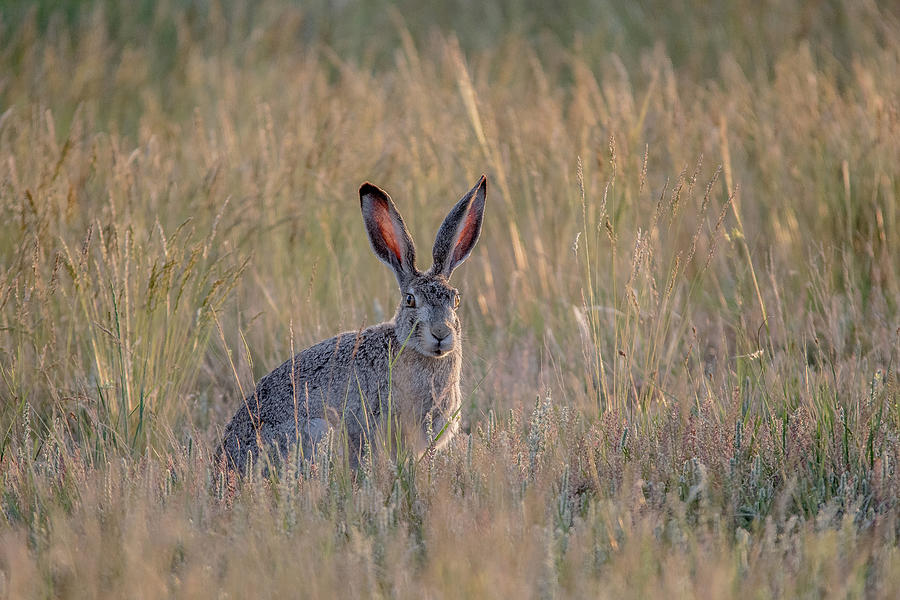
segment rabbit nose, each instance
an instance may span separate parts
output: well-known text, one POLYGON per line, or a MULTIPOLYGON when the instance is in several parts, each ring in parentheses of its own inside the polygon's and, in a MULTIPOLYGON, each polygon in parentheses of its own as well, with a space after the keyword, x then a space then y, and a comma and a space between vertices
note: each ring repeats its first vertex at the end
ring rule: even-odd
POLYGON ((436 325, 431 328, 431 333, 434 338, 439 342, 447 338, 450 334, 450 329, 446 325, 440 324, 442 325, 436 325))

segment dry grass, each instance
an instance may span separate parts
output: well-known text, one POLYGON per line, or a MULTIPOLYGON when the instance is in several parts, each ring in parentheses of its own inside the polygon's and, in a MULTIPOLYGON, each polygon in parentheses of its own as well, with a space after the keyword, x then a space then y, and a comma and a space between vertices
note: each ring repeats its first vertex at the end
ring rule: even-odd
POLYGON ((460 1, 430 12, 409 4, 285 6, 275 2, 145 3, 130 10, 111 2, 0 8, 0 535, 0 597, 90 596, 631 597, 895 597, 900 591, 900 392, 896 372, 900 351, 900 21, 895 10, 868 2, 698 4, 577 2, 560 11, 506 1, 485 9, 460 1), (237 481, 218 478, 208 457, 244 390, 295 350, 334 333, 389 317, 397 301, 391 275, 371 256, 358 212, 356 187, 367 178, 389 190, 423 246, 450 205, 482 171, 491 180, 485 231, 470 261, 458 273, 467 355, 463 430, 448 451, 417 464, 379 454, 356 475, 328 457, 304 473, 237 481))

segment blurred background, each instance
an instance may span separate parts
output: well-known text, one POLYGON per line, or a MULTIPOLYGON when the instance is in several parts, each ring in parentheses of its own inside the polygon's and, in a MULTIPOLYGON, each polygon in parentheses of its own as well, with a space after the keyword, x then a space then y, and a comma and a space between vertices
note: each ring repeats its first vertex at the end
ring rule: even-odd
POLYGON ((224 420, 245 388, 296 350, 333 333, 390 318, 396 302, 390 275, 369 253, 356 207, 356 186, 369 178, 392 193, 425 254, 445 210, 485 171, 491 183, 486 233, 477 253, 460 273, 472 384, 493 372, 472 408, 514 405, 554 385, 576 404, 624 403, 623 392, 652 399, 629 380, 655 382, 684 362, 684 333, 694 331, 696 360, 708 370, 765 346, 803 353, 825 327, 838 354, 886 345, 875 362, 887 364, 897 306, 897 7, 869 2, 575 2, 552 8, 542 3, 312 3, 301 5, 267 2, 12 2, 3 6, 0 80, 4 288, 4 424, 23 400, 37 407, 83 408, 108 401, 111 412, 132 412, 131 435, 145 406, 169 425, 188 414, 204 427, 224 420), (634 292, 638 267, 646 267, 645 298, 634 292), (823 318, 818 326, 798 316, 808 311, 823 318))
MULTIPOLYGON (((466 2, 164 2, 3 2, 0 10, 0 465, 8 467, 3 510, 17 549, 54 519, 52 507, 84 505, 62 493, 136 477, 151 490, 183 485, 212 512, 224 493, 202 461, 254 382, 296 352, 325 337, 389 319, 399 300, 392 275, 369 250, 358 208, 357 186, 367 179, 390 192, 419 246, 420 266, 427 267, 433 235, 450 206, 485 172, 489 187, 483 236, 468 262, 454 274, 465 335, 463 434, 434 477, 493 515, 534 485, 554 508, 550 530, 567 532, 577 515, 591 523, 584 543, 639 570, 641 554, 617 554, 614 530, 658 550, 657 519, 676 511, 685 530, 721 518, 728 537, 685 554, 765 588, 767 568, 783 568, 777 551, 743 568, 747 547, 734 542, 736 528, 761 536, 766 522, 818 544, 818 532, 795 524, 848 516, 862 529, 896 514, 899 420, 897 373, 900 290, 900 8, 893 2, 842 0, 800 1, 466 2), (655 508, 650 520, 619 529, 632 489, 655 508), (565 496, 576 479, 594 496, 623 502, 603 506, 565 496), (476 481, 513 481, 496 489, 459 484, 462 471, 476 481), (68 465, 66 485, 34 465, 68 465), (710 502, 693 518, 700 480, 710 502), (173 482, 194 473, 197 487, 173 482)), ((871 583, 897 555, 870 553, 849 564, 826 543, 827 581, 871 583)), ((554 588, 577 594, 580 572, 558 548, 554 588)), ((429 547, 424 524, 438 522, 411 499, 399 518, 429 547)), ((403 496, 391 486, 410 481, 393 471, 380 482, 386 507, 403 496)), ((45 575, 62 564, 38 542, 29 542, 45 575)), ((173 528, 206 546, 210 534, 201 520, 173 528)), ((531 547, 520 572, 543 572, 543 547, 531 547)), ((798 594, 817 578, 799 566, 786 572, 798 594)), ((351 518, 323 509, 325 526, 355 531, 351 518)), ((169 514, 152 494, 137 506, 169 514)), ((110 492, 123 512, 132 510, 131 497, 110 492)), ((418 574, 438 586, 452 571, 418 574)), ((364 545, 379 538, 360 525, 364 545)), ((888 525, 882 547, 896 543, 888 525)))

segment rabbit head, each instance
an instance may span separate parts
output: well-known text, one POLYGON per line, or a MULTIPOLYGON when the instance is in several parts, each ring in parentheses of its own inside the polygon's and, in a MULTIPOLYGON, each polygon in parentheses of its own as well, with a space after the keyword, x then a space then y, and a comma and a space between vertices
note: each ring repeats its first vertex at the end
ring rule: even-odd
POLYGON ((393 269, 399 285, 400 299, 394 321, 396 337, 405 347, 426 356, 440 358, 460 351, 460 323, 456 313, 460 300, 459 291, 450 285, 449 279, 454 269, 469 256, 479 237, 483 218, 486 194, 486 179, 483 174, 474 187, 458 201, 445 219, 436 236, 432 252, 433 264, 429 270, 422 272, 416 268, 416 251, 408 231, 390 196, 379 188, 367 182, 359 188, 361 209, 372 249, 378 258, 393 269))

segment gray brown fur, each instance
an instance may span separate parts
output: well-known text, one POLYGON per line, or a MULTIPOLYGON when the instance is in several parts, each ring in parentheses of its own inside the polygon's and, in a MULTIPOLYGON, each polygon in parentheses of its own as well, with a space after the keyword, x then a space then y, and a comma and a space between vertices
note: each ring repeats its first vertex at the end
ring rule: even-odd
POLYGON ((400 287, 400 300, 393 320, 358 331, 343 333, 305 349, 261 379, 252 394, 245 398, 226 429, 217 456, 227 467, 244 473, 251 453, 258 462, 261 449, 278 462, 299 442, 303 457, 311 458, 318 442, 331 427, 346 435, 350 464, 355 466, 367 440, 371 440, 391 412, 401 423, 406 439, 418 452, 446 445, 458 429, 458 413, 461 403, 460 381, 462 357, 460 322, 456 312, 458 291, 450 286, 449 275, 471 252, 480 234, 486 195, 485 176, 453 207, 437 234, 432 253, 434 262, 430 270, 421 273, 415 266, 415 248, 404 223, 388 194, 367 182, 360 187, 360 204, 369 239, 375 254, 393 269, 400 287), (411 308, 406 303, 408 293, 416 300, 411 308))

